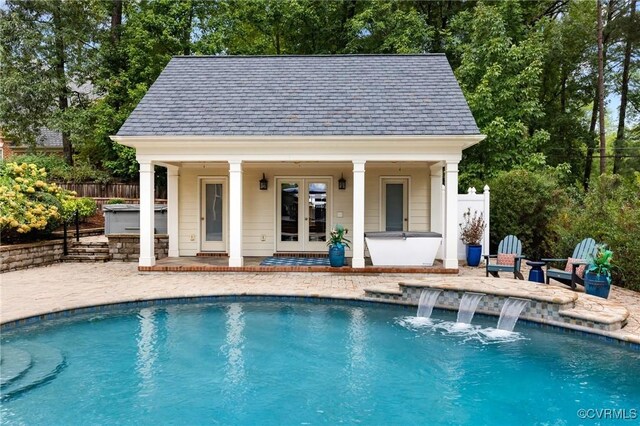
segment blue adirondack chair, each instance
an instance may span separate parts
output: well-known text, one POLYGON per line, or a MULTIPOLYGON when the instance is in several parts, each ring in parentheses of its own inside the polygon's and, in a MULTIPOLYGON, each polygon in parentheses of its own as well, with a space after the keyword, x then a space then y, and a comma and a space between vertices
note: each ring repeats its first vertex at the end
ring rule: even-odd
POLYGON ((523 280, 524 278, 520 271, 521 260, 525 257, 522 254, 522 244, 516 236, 512 235, 508 235, 499 243, 498 250, 499 254, 516 254, 514 265, 499 265, 496 263, 490 263, 490 259, 499 257, 496 255, 484 254, 486 269, 486 277, 490 274, 495 277, 499 277, 499 272, 512 272, 514 275, 514 279, 517 278, 523 280))
POLYGON ((584 279, 577 275, 577 270, 580 265, 586 264, 589 258, 596 253, 596 243, 594 239, 590 238, 586 238, 579 243, 575 248, 571 257, 571 258, 584 260, 584 262, 576 262, 572 263, 572 271, 568 272, 564 270, 552 268, 550 267, 550 263, 559 262, 567 262, 568 258, 560 259, 542 259, 542 261, 547 262, 546 278, 546 282, 548 285, 551 278, 571 287, 571 288, 575 290, 577 284, 584 285, 584 279))

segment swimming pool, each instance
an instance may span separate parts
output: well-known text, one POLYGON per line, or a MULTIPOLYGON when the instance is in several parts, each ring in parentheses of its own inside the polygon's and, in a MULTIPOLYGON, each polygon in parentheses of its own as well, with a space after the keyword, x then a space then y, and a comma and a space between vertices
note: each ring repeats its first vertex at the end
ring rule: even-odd
POLYGON ((3 366, 13 351, 33 352, 33 359, 44 359, 56 369, 46 383, 7 395, 10 384, 3 389, 2 422, 6 424, 308 424, 329 423, 400 424, 577 424, 589 422, 579 417, 598 413, 578 410, 612 409, 619 415, 633 416, 640 400, 640 353, 571 334, 518 325, 514 334, 494 333, 495 319, 476 317, 471 328, 455 326, 455 313, 435 311, 433 321, 414 319, 414 309, 384 305, 259 301, 249 301, 157 306, 55 321, 2 334, 3 366))

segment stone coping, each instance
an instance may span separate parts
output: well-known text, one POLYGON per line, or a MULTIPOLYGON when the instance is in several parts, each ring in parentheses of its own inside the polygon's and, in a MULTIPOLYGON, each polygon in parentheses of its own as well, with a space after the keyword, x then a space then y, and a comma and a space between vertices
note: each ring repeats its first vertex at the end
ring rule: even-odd
POLYGON ((575 303, 579 298, 578 293, 558 287, 532 283, 533 282, 504 278, 498 279, 470 277, 455 277, 453 280, 448 277, 442 277, 437 279, 427 278, 416 280, 407 280, 399 282, 399 286, 433 288, 445 290, 453 290, 482 293, 505 297, 518 297, 543 302, 564 305, 575 303))
MULTIPOLYGON (((0 252, 32 248, 45 246, 53 244, 60 244, 64 242, 64 239, 61 232, 56 232, 50 234, 56 238, 53 239, 38 241, 15 244, 3 244, 0 248, 0 252)), ((88 235, 99 235, 103 232, 104 228, 93 228, 89 229, 81 230, 80 235, 81 238, 88 235)), ((69 230, 67 238, 68 240, 75 239, 75 230, 69 230)))
POLYGON ((0 246, 0 252, 6 252, 16 250, 26 249, 40 247, 48 246, 49 245, 61 244, 65 241, 62 239, 52 239, 54 240, 37 241, 37 242, 17 244, 5 245, 0 246))
POLYGON ((602 323, 607 324, 612 324, 618 322, 625 322, 629 316, 629 311, 624 307, 608 300, 585 294, 581 294, 574 308, 569 310, 559 311, 560 315, 577 319, 602 323))

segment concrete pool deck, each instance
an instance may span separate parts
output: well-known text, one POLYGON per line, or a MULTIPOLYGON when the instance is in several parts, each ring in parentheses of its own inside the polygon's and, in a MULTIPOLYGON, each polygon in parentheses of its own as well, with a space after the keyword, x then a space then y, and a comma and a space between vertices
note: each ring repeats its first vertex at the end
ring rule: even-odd
MULTIPOLYGON (((108 262, 104 263, 60 263, 49 266, 10 272, 0 275, 0 324, 54 312, 90 306, 151 299, 225 295, 276 295, 360 299, 365 299, 364 288, 378 286, 397 286, 398 282, 416 280, 416 274, 366 274, 273 272, 275 273, 139 272, 135 263, 108 262)), ((601 300, 559 287, 554 292, 561 290, 570 295, 577 295, 577 302, 596 315, 601 312, 606 316, 614 304, 618 310, 626 308, 629 313, 626 326, 607 335, 623 340, 640 344, 640 293, 614 287, 608 300, 601 300)), ((460 268, 461 281, 469 281, 463 277, 482 277, 479 281, 488 281, 497 285, 507 284, 507 279, 484 278, 484 268, 460 268)), ((449 276, 446 281, 455 281, 456 277, 449 276)))

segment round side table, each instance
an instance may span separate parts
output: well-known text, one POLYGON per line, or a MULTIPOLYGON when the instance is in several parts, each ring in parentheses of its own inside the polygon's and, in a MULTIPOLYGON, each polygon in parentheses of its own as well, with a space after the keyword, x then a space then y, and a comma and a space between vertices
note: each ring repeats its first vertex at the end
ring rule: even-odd
POLYGON ((529 274, 528 280, 534 282, 543 283, 545 282, 544 277, 544 272, 542 268, 545 264, 546 266, 546 262, 540 261, 526 261, 526 264, 531 267, 529 274))

